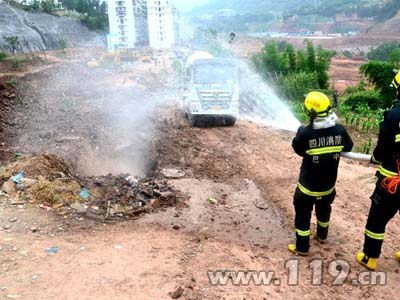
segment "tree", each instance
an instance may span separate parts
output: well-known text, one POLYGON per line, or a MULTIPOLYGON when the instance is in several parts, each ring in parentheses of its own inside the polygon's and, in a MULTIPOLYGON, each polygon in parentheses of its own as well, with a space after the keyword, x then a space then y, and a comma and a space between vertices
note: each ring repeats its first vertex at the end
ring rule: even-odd
POLYGON ((75 11, 81 14, 81 20, 89 29, 94 30, 107 30, 108 26, 107 7, 106 1, 94 0, 62 0, 62 3, 65 8, 69 10, 75 11))
POLYGON ((367 55, 367 59, 371 60, 388 61, 390 56, 392 52, 398 50, 400 47, 400 43, 396 42, 392 42, 390 43, 384 43, 380 45, 376 48, 371 49, 367 55))
POLYGON ((381 94, 384 101, 384 107, 390 107, 395 96, 395 89, 389 85, 392 81, 395 74, 394 74, 393 70, 395 67, 392 63, 376 61, 372 61, 366 64, 365 64, 360 67, 360 71, 363 75, 367 77, 368 79, 376 88, 381 94))
POLYGON ((286 73, 287 70, 285 66, 283 66, 282 61, 282 57, 279 52, 278 49, 277 44, 273 41, 266 43, 266 44, 263 49, 263 65, 269 75, 275 74, 276 77, 279 74, 286 73))
POLYGON ((55 10, 56 6, 54 2, 54 0, 44 0, 40 2, 40 10, 45 13, 51 14, 55 10))
POLYGON ((295 51, 293 45, 288 43, 282 44, 277 44, 274 40, 266 43, 264 47, 260 53, 253 55, 251 59, 257 71, 272 84, 275 84, 284 97, 294 101, 303 99, 303 95, 312 90, 328 89, 328 73, 330 62, 335 52, 323 49, 320 45, 315 51, 314 45, 309 41, 306 41, 306 51, 301 50, 295 51), (285 48, 280 49, 279 45, 285 45, 285 48))
POLYGON ((289 72, 296 72, 297 68, 296 58, 296 54, 294 50, 294 48, 290 43, 288 46, 287 44, 286 51, 285 49, 288 64, 288 68, 289 72))
POLYGON ((388 61, 397 67, 400 67, 400 48, 395 48, 390 54, 388 58, 388 61))
POLYGON ((316 71, 316 58, 314 46, 312 42, 308 40, 305 41, 306 45, 306 50, 307 64, 308 70, 309 72, 313 72, 316 71))
POLYGON ((336 54, 334 53, 336 52, 323 49, 321 46, 318 46, 317 51, 317 55, 315 65, 315 70, 317 74, 318 78, 318 81, 321 89, 326 89, 330 86, 328 82, 329 78, 328 73, 330 64, 332 57, 336 54))

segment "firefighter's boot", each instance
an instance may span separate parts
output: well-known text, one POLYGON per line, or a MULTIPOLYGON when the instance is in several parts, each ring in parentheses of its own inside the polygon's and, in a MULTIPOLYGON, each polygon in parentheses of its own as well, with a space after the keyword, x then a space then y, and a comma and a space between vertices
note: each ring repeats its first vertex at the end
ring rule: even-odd
POLYGON ((295 244, 289 244, 288 247, 288 249, 291 253, 302 256, 306 256, 310 253, 307 252, 304 252, 298 251, 295 244))
POLYGON ((356 258, 358 263, 362 265, 368 269, 372 271, 373 271, 376 269, 377 265, 377 260, 378 259, 369 257, 362 252, 361 252, 357 254, 356 258))

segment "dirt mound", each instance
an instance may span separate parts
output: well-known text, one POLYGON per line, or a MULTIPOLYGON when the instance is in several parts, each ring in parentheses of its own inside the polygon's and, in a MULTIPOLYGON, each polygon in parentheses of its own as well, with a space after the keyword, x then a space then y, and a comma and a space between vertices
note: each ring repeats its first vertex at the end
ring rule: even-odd
POLYGON ((43 155, 39 156, 29 156, 23 157, 12 163, 4 168, 0 175, 0 182, 6 180, 19 172, 23 172, 27 177, 32 178, 37 178, 40 176, 44 177, 52 181, 66 176, 72 177, 71 172, 69 168, 66 163, 54 155, 43 155))
POLYGON ((5 134, 5 130, 11 121, 12 119, 11 115, 12 111, 12 107, 18 100, 18 96, 16 92, 16 88, 13 82, 4 77, 0 77, 0 141, 3 142, 5 134))

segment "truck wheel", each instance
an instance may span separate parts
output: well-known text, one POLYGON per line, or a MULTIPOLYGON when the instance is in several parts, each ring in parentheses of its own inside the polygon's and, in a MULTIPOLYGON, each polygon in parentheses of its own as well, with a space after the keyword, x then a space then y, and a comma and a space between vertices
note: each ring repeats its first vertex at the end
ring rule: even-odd
POLYGON ((200 117, 192 114, 188 113, 188 118, 189 124, 191 127, 195 127, 199 126, 200 117))
POLYGON ((229 117, 225 117, 225 122, 226 126, 233 126, 236 122, 236 117, 230 116, 229 117))

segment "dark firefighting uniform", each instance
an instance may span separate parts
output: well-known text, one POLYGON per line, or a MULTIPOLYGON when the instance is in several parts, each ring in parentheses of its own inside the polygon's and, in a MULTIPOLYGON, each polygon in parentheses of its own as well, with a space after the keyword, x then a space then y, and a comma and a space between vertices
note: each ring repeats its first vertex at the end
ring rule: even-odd
POLYGON ((297 154, 303 157, 299 179, 294 196, 296 238, 296 249, 301 252, 308 252, 309 248, 310 233, 310 223, 313 206, 315 205, 317 221, 317 235, 322 240, 327 239, 331 210, 331 205, 336 195, 335 188, 338 167, 340 159, 340 154, 342 151, 347 152, 352 151, 353 143, 345 128, 341 125, 337 124, 332 127, 320 129, 314 129, 312 123, 305 127, 300 127, 292 143, 293 148, 297 154))
POLYGON ((380 126, 380 130, 377 145, 373 153, 372 162, 380 165, 376 174, 378 178, 375 189, 371 197, 371 206, 365 231, 364 254, 372 258, 378 258, 380 255, 385 232, 385 228, 388 223, 400 209, 400 191, 394 194, 390 194, 386 189, 382 187, 382 180, 387 177, 399 176, 397 163, 400 162, 400 101, 390 110, 385 112, 383 121, 380 126))

